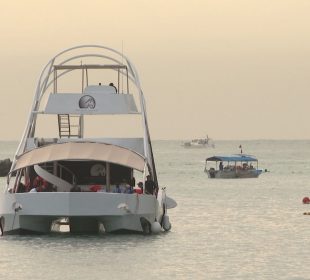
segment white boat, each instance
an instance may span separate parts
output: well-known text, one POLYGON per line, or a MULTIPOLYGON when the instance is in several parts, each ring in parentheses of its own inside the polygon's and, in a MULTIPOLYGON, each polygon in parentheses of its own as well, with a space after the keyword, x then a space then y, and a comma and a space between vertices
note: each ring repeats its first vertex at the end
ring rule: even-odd
POLYGON ((187 141, 182 144, 183 147, 188 148, 215 148, 215 145, 212 139, 207 136, 206 138, 200 138, 192 139, 191 141, 187 141))
POLYGON ((177 202, 166 196, 165 188, 161 188, 158 183, 147 119, 145 103, 137 72, 127 57, 117 51, 107 47, 95 45, 83 45, 64 50, 51 59, 44 68, 39 79, 28 121, 20 143, 15 155, 4 192, 0 196, 0 229, 2 234, 26 232, 48 233, 59 228, 63 224, 68 224, 71 233, 96 233, 102 230, 106 232, 129 231, 148 233, 171 229, 167 209, 175 207, 177 202), (130 125, 133 117, 138 125, 133 127, 134 132, 140 127, 141 136, 133 137, 123 135, 130 125), (147 182, 141 190, 133 181, 145 182, 147 176, 147 182), (122 136, 108 135, 113 129, 122 136))
POLYGON ((237 154, 235 155, 213 156, 206 159, 205 170, 204 170, 208 175, 209 179, 210 178, 231 179, 236 178, 256 178, 262 173, 262 169, 258 169, 258 161, 256 157, 243 154, 237 154), (208 162, 212 162, 216 165, 210 166, 208 165, 208 162))

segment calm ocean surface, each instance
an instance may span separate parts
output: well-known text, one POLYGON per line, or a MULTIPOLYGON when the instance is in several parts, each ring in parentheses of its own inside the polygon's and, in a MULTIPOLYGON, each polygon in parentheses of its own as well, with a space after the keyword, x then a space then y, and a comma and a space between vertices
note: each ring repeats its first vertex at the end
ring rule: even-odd
MULTIPOLYGON (((43 236, 8 236, 0 237, 0 279, 31 279, 35 280, 70 279, 82 280, 111 279, 271 279, 310 279, 310 216, 302 214, 310 211, 310 205, 302 205, 302 198, 310 195, 310 141, 216 141, 216 149, 186 149, 180 146, 180 141, 154 141, 153 144, 160 185, 167 187, 167 193, 178 202, 178 207, 168 212, 172 226, 171 232, 148 236, 132 234, 106 234, 90 236, 71 236, 66 233, 43 236), (260 161, 260 167, 271 171, 261 175, 259 179, 222 180, 210 180, 203 171, 205 158, 214 154, 239 153, 238 145, 242 143, 244 153, 256 155, 260 161)), ((0 142, 0 160, 14 155, 17 143, 12 142, 0 142)), ((1 187, 5 185, 5 178, 0 178, 1 187)))

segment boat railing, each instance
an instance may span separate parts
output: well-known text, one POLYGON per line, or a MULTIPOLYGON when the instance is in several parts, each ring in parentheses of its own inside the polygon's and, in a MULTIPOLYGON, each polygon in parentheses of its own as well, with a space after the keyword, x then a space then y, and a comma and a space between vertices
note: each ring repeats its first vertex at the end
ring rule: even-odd
MULTIPOLYGON (((89 83, 88 80, 88 70, 93 69, 106 69, 113 70, 118 72, 118 83, 117 88, 120 89, 121 85, 121 81, 120 76, 122 75, 126 76, 126 93, 129 93, 129 78, 128 67, 125 65, 111 65, 103 64, 105 65, 92 64, 70 65, 66 65, 62 64, 53 66, 53 70, 54 76, 53 80, 48 83, 47 86, 48 88, 53 82, 54 88, 53 92, 57 94, 57 80, 62 76, 68 73, 69 72, 76 70, 82 70, 82 93, 83 91, 85 86, 84 77, 85 75, 86 85, 87 87, 89 83), (64 71, 58 75, 57 73, 60 70, 64 71)), ((104 58, 106 58, 105 55, 104 58)))
POLYGON ((59 167, 59 174, 60 178, 62 178, 64 174, 64 170, 65 171, 69 173, 70 176, 71 174, 71 183, 74 184, 77 182, 77 179, 75 174, 68 168, 61 164, 57 163, 56 166, 59 167))
POLYGON ((140 92, 141 90, 139 79, 136 71, 134 67, 128 59, 128 58, 121 53, 115 50, 103 46, 93 45, 83 45, 72 48, 66 50, 58 54, 53 58, 49 62, 44 68, 39 79, 36 92, 36 98, 40 99, 42 96, 55 80, 59 78, 67 73, 76 69, 90 69, 90 67, 95 67, 95 65, 71 65, 72 67, 70 70, 70 65, 65 65, 69 62, 79 60, 83 58, 89 58, 94 57, 112 61, 116 65, 97 65, 97 69, 111 69, 117 71, 119 75, 126 76, 127 84, 129 79, 135 84, 140 92), (99 53, 89 53, 77 55, 73 56, 62 61, 59 61, 61 56, 71 51, 78 49, 82 49, 85 48, 95 48, 100 50, 110 51, 112 55, 116 55, 119 56, 119 60, 111 56, 103 55, 99 53), (59 69, 63 68, 67 68, 64 72, 58 75, 55 75, 55 67, 59 69))
POLYGON ((63 179, 66 174, 69 174, 70 178, 69 182, 72 184, 76 183, 77 182, 77 178, 74 172, 73 173, 70 169, 63 165, 57 162, 53 162, 52 164, 44 164, 44 170, 54 175, 55 173, 59 178, 63 179))

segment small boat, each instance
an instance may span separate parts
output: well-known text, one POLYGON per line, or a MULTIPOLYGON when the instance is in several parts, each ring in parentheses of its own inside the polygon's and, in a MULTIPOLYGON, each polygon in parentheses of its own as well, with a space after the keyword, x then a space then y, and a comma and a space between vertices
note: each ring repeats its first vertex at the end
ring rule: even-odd
POLYGON ((206 159, 205 170, 204 170, 208 175, 209 178, 219 178, 223 179, 242 178, 256 178, 262 173, 262 169, 258 169, 258 161, 256 157, 248 155, 242 154, 235 154, 237 155, 213 156, 206 159), (208 162, 214 162, 213 166, 208 166, 208 162))
POLYGON ((187 141, 182 144, 183 147, 188 148, 215 148, 215 145, 212 139, 207 136, 206 138, 200 138, 192 139, 191 141, 187 141))
POLYGON ((144 97, 136 69, 125 55, 108 47, 95 45, 83 45, 64 50, 50 60, 41 73, 25 130, 13 160, 4 193, 0 194, 0 233, 49 233, 61 225, 67 224, 71 233, 89 233, 127 231, 150 233, 170 230, 171 226, 167 213, 168 209, 176 207, 177 203, 166 195, 166 188, 159 187, 148 124, 144 97), (133 137, 133 131, 138 135, 133 137))

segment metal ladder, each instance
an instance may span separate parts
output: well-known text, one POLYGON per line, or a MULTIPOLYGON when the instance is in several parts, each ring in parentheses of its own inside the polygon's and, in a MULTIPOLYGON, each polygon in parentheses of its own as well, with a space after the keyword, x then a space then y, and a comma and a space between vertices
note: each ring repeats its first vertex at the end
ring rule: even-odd
POLYGON ((79 115, 59 114, 58 115, 58 121, 59 133, 59 137, 62 138, 66 137, 67 138, 76 137, 80 138, 81 137, 80 132, 80 117, 79 115))

